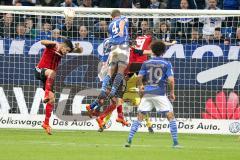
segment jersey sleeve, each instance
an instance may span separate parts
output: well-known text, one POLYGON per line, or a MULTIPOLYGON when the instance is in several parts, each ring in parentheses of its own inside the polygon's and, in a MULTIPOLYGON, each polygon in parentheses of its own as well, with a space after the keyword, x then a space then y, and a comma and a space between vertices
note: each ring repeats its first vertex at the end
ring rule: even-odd
POLYGON ((146 76, 147 74, 147 70, 146 65, 147 64, 143 63, 139 72, 139 75, 146 76))
POLYGON ((174 76, 174 75, 171 63, 170 62, 167 66, 167 72, 166 73, 167 77, 169 77, 174 76))

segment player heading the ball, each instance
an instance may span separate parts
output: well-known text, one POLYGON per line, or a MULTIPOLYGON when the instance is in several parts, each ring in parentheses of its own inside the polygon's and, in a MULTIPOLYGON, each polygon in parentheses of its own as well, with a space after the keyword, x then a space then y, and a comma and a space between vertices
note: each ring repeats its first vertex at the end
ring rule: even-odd
POLYGON ((49 125, 49 120, 51 116, 51 113, 53 109, 53 105, 55 100, 54 96, 53 85, 56 74, 57 68, 60 62, 62 57, 68 53, 75 51, 76 52, 82 52, 82 48, 77 44, 76 43, 75 50, 71 41, 67 39, 62 42, 63 43, 58 43, 54 41, 44 40, 40 41, 42 42, 40 43, 46 47, 43 52, 43 54, 39 62, 35 68, 35 78, 43 82, 43 90, 45 90, 44 101, 45 104, 46 102, 45 118, 44 122, 41 126, 46 130, 47 134, 51 135, 51 128, 49 125))
POLYGON ((118 10, 113 10, 111 14, 112 20, 112 21, 109 25, 108 31, 109 33, 109 37, 106 42, 107 43, 111 46, 111 49, 109 57, 109 68, 107 76, 104 78, 101 91, 103 95, 105 95, 106 89, 109 83, 109 81, 113 74, 115 70, 116 67, 117 69, 117 73, 114 79, 111 90, 110 94, 110 98, 116 97, 116 93, 124 77, 124 72, 127 67, 129 59, 129 37, 128 30, 129 24, 128 19, 124 16, 122 16, 120 11, 118 10))
POLYGON ((129 24, 128 19, 124 16, 122 16, 120 11, 118 10, 113 10, 111 13, 112 21, 109 25, 108 31, 109 35, 109 37, 108 38, 104 40, 104 48, 108 48, 109 52, 110 52, 108 58, 107 62, 108 64, 107 75, 103 78, 101 92, 97 100, 95 100, 87 109, 90 115, 92 111, 96 106, 100 106, 100 102, 108 97, 111 99, 113 104, 117 106, 117 99, 116 94, 122 81, 123 81, 124 76, 124 72, 127 67, 129 59, 129 37, 128 30, 129 24), (116 75, 113 81, 110 93, 106 95, 107 87, 108 89, 110 79, 112 78, 114 73, 116 73, 116 75))

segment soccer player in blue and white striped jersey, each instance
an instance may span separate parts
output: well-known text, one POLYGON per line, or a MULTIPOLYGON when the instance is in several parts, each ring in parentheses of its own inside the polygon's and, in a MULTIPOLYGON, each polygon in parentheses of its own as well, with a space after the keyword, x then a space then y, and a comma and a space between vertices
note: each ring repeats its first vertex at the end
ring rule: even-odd
POLYGON ((94 101, 90 106, 87 106, 88 113, 91 114, 91 113, 95 106, 99 106, 100 101, 109 97, 112 101, 111 102, 115 105, 117 105, 117 97, 116 93, 124 78, 124 72, 127 67, 129 60, 130 50, 129 43, 129 39, 128 28, 129 24, 128 19, 124 16, 122 16, 120 11, 118 10, 113 10, 111 14, 112 20, 112 21, 109 25, 108 31, 109 35, 109 36, 104 42, 104 47, 108 49, 109 49, 108 65, 107 74, 103 79, 102 84, 101 92, 98 98, 99 100, 94 101), (112 87, 110 92, 107 96, 106 91, 110 80, 115 73, 117 74, 116 75, 113 81, 112 87))
POLYGON ((175 100, 174 87, 174 77, 171 63, 162 58, 162 56, 165 52, 167 46, 161 41, 158 40, 151 43, 151 49, 155 57, 154 57, 149 60, 144 62, 138 75, 139 83, 141 87, 143 78, 147 81, 146 85, 144 87, 144 91, 142 91, 144 94, 138 109, 138 119, 135 121, 133 121, 127 142, 126 147, 131 147, 132 140, 140 125, 143 120, 146 113, 151 111, 154 107, 159 112, 165 115, 168 119, 173 142, 173 148, 179 148, 178 139, 177 126, 173 111, 173 107, 171 103, 166 95, 166 87, 169 81, 170 87, 170 98, 172 101, 175 100))

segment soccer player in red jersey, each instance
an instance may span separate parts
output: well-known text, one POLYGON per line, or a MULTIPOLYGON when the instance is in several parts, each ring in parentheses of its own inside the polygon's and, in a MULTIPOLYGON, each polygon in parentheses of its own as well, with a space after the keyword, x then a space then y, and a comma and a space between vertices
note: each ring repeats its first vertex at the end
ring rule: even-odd
POLYGON ((63 43, 59 43, 52 41, 46 40, 42 40, 40 43, 46 47, 43 52, 41 59, 35 68, 35 77, 43 82, 43 88, 45 91, 44 99, 44 103, 46 103, 45 118, 44 122, 42 126, 50 136, 51 134, 51 128, 49 125, 49 121, 53 107, 53 106, 55 99, 53 91, 53 85, 56 74, 56 71, 62 57, 68 53, 73 51, 73 45, 71 41, 66 39, 63 43))
MULTIPOLYGON (((152 53, 151 49, 149 47, 152 41, 152 40, 156 39, 156 38, 152 36, 152 32, 150 31, 149 30, 146 34, 146 35, 136 37, 135 44, 131 46, 130 53, 129 62, 129 66, 133 63, 144 63, 147 59, 148 61, 148 55, 151 55, 152 53)), ((176 42, 177 41, 173 41, 171 42, 164 42, 166 46, 170 46, 175 44, 176 42)))
POLYGON ((151 54, 151 49, 150 51, 149 47, 152 41, 152 37, 151 34, 147 34, 149 35, 139 36, 137 37, 135 41, 135 45, 132 46, 130 50, 130 56, 129 63, 142 63, 148 59, 148 54, 151 54))

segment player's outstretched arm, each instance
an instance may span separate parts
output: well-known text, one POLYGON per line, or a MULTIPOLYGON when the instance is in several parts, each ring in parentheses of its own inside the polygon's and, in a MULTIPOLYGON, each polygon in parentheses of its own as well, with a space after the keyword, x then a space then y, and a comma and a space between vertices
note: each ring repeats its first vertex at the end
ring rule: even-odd
POLYGON ((144 55, 151 55, 152 53, 152 51, 150 50, 142 50, 134 48, 134 54, 137 54, 141 56, 144 55))
MULTIPOLYGON (((141 55, 139 56, 144 55, 152 55, 152 53, 153 55, 152 50, 144 50, 134 49, 134 53, 137 54, 141 55)), ((166 46, 171 46, 177 43, 176 41, 172 41, 171 43, 169 42, 164 42, 166 46)))
MULTIPOLYGON (((152 53, 153 55, 152 50, 144 50, 143 53, 143 55, 152 55, 152 53)), ((170 42, 164 42, 166 46, 171 46, 177 43, 177 41, 174 41, 170 42)))
POLYGON ((144 50, 143 53, 145 55, 152 55, 152 53, 153 55, 152 50, 144 50))
POLYGON ((175 95, 174 91, 175 85, 175 81, 173 76, 169 76, 171 77, 168 77, 168 81, 170 88, 170 98, 173 102, 175 99, 175 95))
POLYGON ((58 43, 53 41, 47 40, 41 40, 41 44, 47 46, 45 47, 50 47, 56 45, 58 43))

